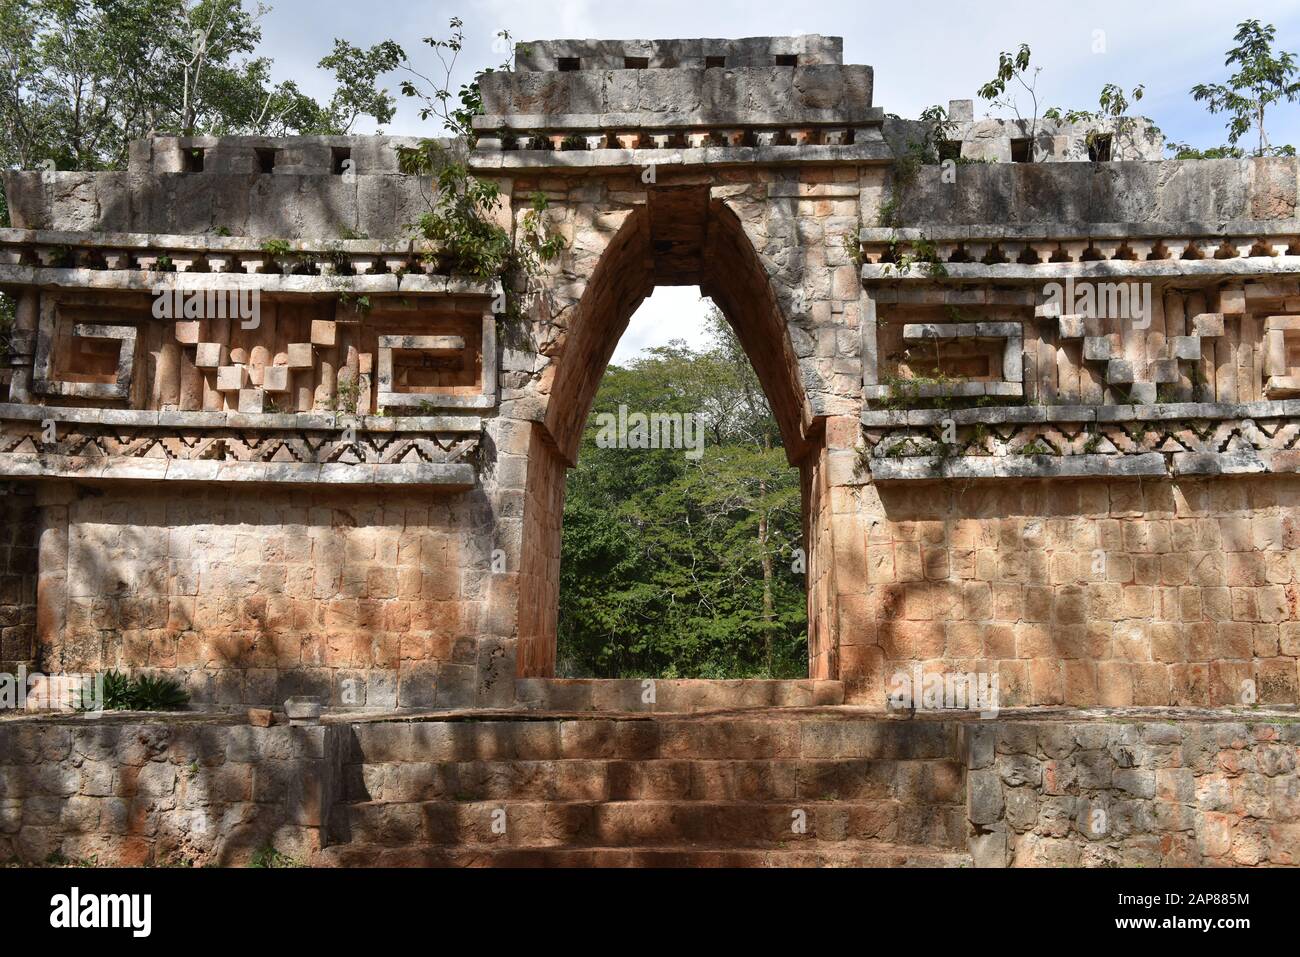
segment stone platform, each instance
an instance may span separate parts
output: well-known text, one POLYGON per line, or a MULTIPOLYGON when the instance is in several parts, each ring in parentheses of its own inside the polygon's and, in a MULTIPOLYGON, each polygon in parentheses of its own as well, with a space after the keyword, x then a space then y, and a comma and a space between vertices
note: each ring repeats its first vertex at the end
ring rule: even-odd
POLYGON ((26 716, 0 722, 0 857, 33 864, 55 856, 104 864, 245 864, 266 847, 316 866, 1293 866, 1300 857, 1300 724, 1294 711, 1015 709, 986 720, 966 711, 891 716, 843 705, 680 711, 332 713, 320 725, 251 727, 242 714, 26 716))

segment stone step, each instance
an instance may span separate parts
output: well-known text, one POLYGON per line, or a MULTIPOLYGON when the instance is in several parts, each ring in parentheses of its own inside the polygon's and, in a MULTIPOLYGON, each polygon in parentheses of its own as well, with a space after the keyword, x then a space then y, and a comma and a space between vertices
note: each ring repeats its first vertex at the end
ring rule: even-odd
POLYGON ((396 848, 357 844, 327 848, 321 857, 323 866, 380 867, 840 867, 972 867, 969 853, 916 846, 846 842, 831 844, 810 842, 791 847, 762 849, 696 846, 692 847, 601 847, 559 848, 553 847, 463 848, 420 845, 396 848))
POLYGON ((617 802, 539 802, 506 800, 480 802, 364 803, 345 805, 346 833, 335 834, 330 843, 364 844, 394 847, 425 845, 464 847, 670 847, 700 844, 731 847, 784 847, 810 842, 832 843, 873 841, 954 850, 965 848, 965 806, 953 804, 931 805, 890 800, 847 802, 785 802, 781 803, 637 801, 617 802))
POLYGON ((868 720, 839 710, 816 713, 775 710, 750 716, 657 716, 653 717, 549 716, 532 719, 501 718, 466 720, 429 718, 365 721, 354 724, 349 764, 460 762, 506 760, 618 759, 627 760, 676 759, 836 759, 957 760, 960 754, 958 723, 938 720, 868 720))
POLYGON ((591 801, 595 802, 649 800, 726 801, 869 800, 911 798, 927 803, 957 803, 964 799, 964 770, 959 762, 936 759, 914 760, 867 759, 723 760, 656 759, 637 761, 617 759, 574 759, 446 762, 415 762, 351 765, 344 770, 346 800, 403 803, 444 800, 463 801, 498 800, 591 801))
POLYGON ((843 683, 839 681, 808 679, 780 680, 622 679, 554 679, 528 678, 515 680, 516 698, 523 709, 547 711, 604 711, 642 713, 687 713, 716 710, 827 706, 843 704, 844 698, 843 683))

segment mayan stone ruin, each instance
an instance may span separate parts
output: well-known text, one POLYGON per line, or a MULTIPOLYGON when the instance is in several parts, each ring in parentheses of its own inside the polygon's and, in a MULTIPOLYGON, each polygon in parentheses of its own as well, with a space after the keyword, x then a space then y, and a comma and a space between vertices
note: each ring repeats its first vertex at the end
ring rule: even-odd
POLYGON ((901 175, 898 161, 920 126, 873 102, 873 68, 844 62, 838 37, 802 36, 717 40, 549 41, 521 45, 515 71, 484 74, 476 143, 443 144, 505 196, 498 225, 517 233, 540 190, 564 252, 532 281, 522 316, 501 314, 501 284, 455 276, 411 231, 436 185, 400 168, 401 137, 159 138, 135 142, 126 172, 6 172, 13 228, 0 230, 0 288, 18 302, 13 343, 0 376, 0 663, 9 674, 41 674, 46 697, 100 671, 170 675, 191 694, 191 710, 175 716, 31 711, 0 719, 0 858, 37 863, 53 853, 124 864, 239 863, 267 843, 311 864, 1282 866, 1300 864, 1300 228, 1296 158, 1162 161, 1162 137, 1145 119, 1115 127, 975 119, 970 100, 950 103, 949 161, 901 175), (787 681, 639 681, 554 678, 564 489, 601 376, 631 315, 656 286, 696 285, 726 313, 759 376, 802 484, 808 627, 808 678, 787 681), (952 701, 947 677, 981 676, 997 700, 952 701), (917 698, 898 708, 897 678, 916 678, 917 698))

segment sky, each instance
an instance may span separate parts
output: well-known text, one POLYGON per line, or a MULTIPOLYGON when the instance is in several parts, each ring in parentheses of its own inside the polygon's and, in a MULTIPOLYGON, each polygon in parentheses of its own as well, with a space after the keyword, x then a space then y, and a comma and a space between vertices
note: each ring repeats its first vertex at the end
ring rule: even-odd
MULTIPOLYGON (((653 0, 636 4, 611 0, 488 0, 484 2, 393 0, 359 4, 316 0, 269 0, 272 10, 263 17, 263 52, 274 59, 276 80, 295 79, 308 94, 328 99, 333 78, 315 66, 338 35, 364 47, 388 38, 398 41, 421 72, 437 71, 437 62, 421 38, 447 35, 447 21, 454 16, 464 20, 465 42, 452 82, 457 86, 483 67, 500 65, 509 55, 497 32, 507 29, 515 39, 733 37, 814 33, 844 37, 844 61, 874 66, 874 103, 888 112, 914 118, 929 105, 976 98, 976 116, 988 112, 975 90, 994 75, 999 52, 1028 42, 1040 71, 1038 86, 1041 104, 1093 110, 1104 83, 1146 87, 1138 112, 1153 119, 1169 140, 1205 147, 1224 143, 1224 117, 1211 115, 1189 95, 1192 85, 1226 80, 1225 56, 1240 21, 1253 18, 1276 25, 1280 50, 1300 51, 1300 4, 1293 0, 1147 0, 1093 0, 1083 3, 1054 0, 1005 0, 984 4, 937 0, 881 3, 874 0, 711 0, 653 0)), ((703 345, 698 289, 665 287, 644 301, 613 358, 624 362, 641 348, 676 338, 703 345)), ((1282 104, 1268 120, 1271 141, 1300 145, 1300 104, 1282 104)), ((438 135, 435 121, 420 122, 411 101, 400 98, 398 115, 385 133, 438 135)), ((393 74, 387 85, 396 94, 401 74, 393 74)))

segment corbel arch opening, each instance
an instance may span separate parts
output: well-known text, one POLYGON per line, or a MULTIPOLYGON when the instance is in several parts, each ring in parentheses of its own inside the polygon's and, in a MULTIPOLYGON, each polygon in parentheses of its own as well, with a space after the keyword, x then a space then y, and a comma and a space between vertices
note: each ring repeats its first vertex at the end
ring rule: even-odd
POLYGON ((555 669, 566 470, 574 466, 600 382, 620 339, 641 302, 658 286, 696 286, 720 308, 752 365, 776 421, 787 459, 799 469, 808 624, 809 677, 834 677, 834 663, 817 584, 822 563, 816 553, 824 442, 820 422, 812 416, 785 320, 771 282, 739 217, 726 203, 711 196, 707 186, 654 188, 647 203, 629 214, 596 265, 553 358, 555 368, 544 422, 535 425, 530 447, 525 503, 519 613, 518 675, 530 677, 554 677, 555 669))

